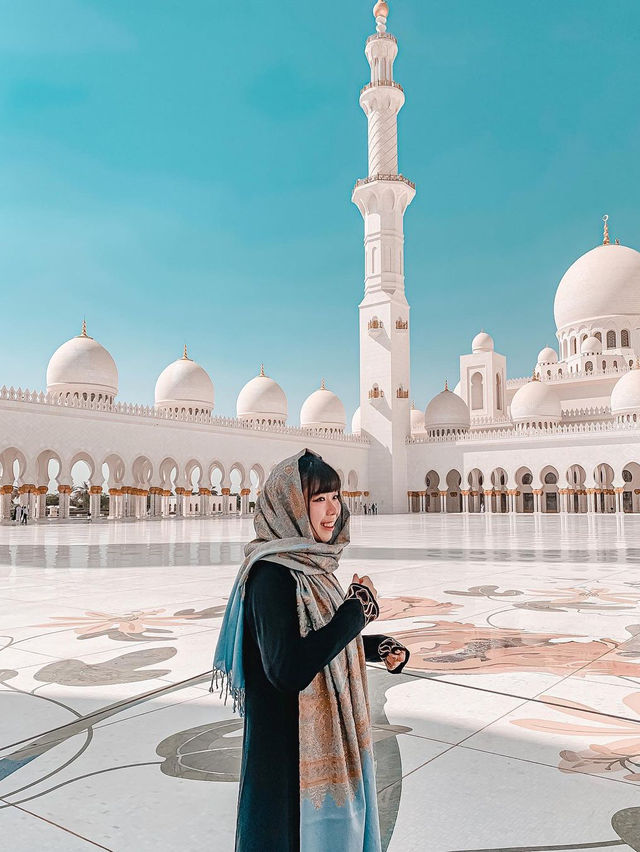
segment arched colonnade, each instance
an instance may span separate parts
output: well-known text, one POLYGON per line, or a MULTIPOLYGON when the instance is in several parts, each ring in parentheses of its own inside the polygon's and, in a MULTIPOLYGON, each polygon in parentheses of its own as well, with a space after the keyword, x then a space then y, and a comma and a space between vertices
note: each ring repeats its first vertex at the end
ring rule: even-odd
POLYGON ((574 462, 561 470, 551 464, 539 467, 521 466, 512 472, 500 467, 484 471, 476 467, 463 474, 455 468, 443 473, 430 469, 425 475, 423 489, 408 491, 408 512, 413 513, 543 513, 547 514, 640 513, 640 464, 633 461, 617 468, 606 462, 597 463, 592 470, 574 462))

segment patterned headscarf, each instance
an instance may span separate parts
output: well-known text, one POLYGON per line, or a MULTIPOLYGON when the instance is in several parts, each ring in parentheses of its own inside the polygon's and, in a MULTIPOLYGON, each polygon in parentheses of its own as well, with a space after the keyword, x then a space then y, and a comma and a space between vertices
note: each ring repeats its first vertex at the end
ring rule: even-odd
MULTIPOLYGON (((329 848, 342 852, 378 852, 380 845, 363 639, 359 636, 340 651, 299 695, 299 723, 301 847, 306 852, 325 852, 329 848)), ((349 512, 344 503, 330 542, 317 542, 314 537, 301 484, 298 462, 309 450, 304 450, 274 467, 257 501, 254 520, 256 538, 245 546, 245 558, 239 570, 226 610, 214 659, 214 682, 233 697, 235 708, 244 713, 244 674, 242 666, 242 647, 244 628, 243 606, 245 585, 252 565, 265 558, 289 568, 296 583, 296 598, 301 637, 329 622, 344 599, 344 593, 335 575, 340 555, 349 541, 349 512)))

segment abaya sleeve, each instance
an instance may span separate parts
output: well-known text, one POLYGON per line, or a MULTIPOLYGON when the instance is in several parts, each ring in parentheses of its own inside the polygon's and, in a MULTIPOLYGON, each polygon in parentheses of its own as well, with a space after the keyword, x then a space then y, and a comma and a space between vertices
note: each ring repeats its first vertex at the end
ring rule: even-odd
POLYGON ((323 627, 301 638, 297 611, 295 582, 289 570, 277 564, 262 560, 252 567, 245 591, 245 617, 259 650, 265 674, 275 688, 284 692, 299 692, 305 689, 317 674, 350 642, 360 633, 366 623, 362 603, 356 598, 346 600, 339 606, 331 620, 323 627))

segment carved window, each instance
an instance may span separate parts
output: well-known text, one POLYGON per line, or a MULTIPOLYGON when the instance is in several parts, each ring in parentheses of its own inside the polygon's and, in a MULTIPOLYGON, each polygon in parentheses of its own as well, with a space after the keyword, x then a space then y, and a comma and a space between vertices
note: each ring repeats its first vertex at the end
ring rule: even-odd
POLYGON ((629 347, 629 332, 626 328, 621 331, 621 347, 629 347))
POLYGON ((606 337, 606 345, 608 349, 615 348, 616 346, 616 332, 613 330, 608 330, 606 337))

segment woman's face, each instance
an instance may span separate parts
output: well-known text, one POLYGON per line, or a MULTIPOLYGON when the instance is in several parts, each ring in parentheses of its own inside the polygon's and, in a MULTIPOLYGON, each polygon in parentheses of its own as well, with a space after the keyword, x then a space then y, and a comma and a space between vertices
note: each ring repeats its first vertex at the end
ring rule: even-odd
POLYGON ((329 542, 333 534, 335 524, 341 513, 341 503, 338 491, 315 494, 309 501, 309 516, 315 540, 325 542, 329 542))

